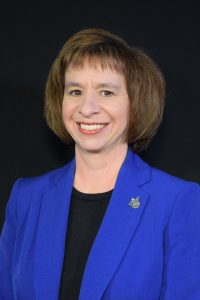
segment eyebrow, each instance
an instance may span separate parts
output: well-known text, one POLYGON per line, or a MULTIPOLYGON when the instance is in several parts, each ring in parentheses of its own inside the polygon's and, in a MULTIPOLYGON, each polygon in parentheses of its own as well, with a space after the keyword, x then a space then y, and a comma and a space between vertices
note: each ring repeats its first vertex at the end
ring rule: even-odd
POLYGON ((107 83, 103 83, 97 84, 97 88, 112 88, 116 90, 116 91, 120 91, 121 90, 121 86, 113 83, 111 82, 105 82, 107 83))
POLYGON ((71 81, 65 84, 65 88, 74 87, 82 87, 82 85, 76 82, 71 81))
MULTIPOLYGON (((117 91, 119 91, 123 88, 120 85, 112 83, 113 82, 108 82, 104 83, 100 83, 96 85, 96 88, 112 88, 116 90, 117 91)), ((65 84, 65 88, 76 87, 83 87, 80 83, 72 81, 69 82, 65 84)))

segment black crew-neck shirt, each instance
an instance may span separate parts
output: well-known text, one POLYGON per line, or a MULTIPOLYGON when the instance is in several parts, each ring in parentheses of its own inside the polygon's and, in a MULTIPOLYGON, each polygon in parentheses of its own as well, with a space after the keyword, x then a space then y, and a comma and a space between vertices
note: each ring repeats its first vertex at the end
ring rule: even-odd
POLYGON ((82 279, 85 267, 89 253, 100 226, 113 191, 109 191, 104 193, 92 194, 88 194, 80 192, 74 188, 73 189, 71 199, 66 236, 65 248, 65 252, 62 271, 60 285, 59 296, 59 300, 77 300, 78 298, 82 279))

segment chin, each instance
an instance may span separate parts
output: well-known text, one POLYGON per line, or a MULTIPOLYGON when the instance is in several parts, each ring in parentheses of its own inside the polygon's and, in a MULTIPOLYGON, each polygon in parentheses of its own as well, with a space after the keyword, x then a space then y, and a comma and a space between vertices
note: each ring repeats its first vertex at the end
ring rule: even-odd
POLYGON ((103 151, 103 148, 99 147, 86 147, 82 148, 84 151, 92 153, 99 153, 103 151))
POLYGON ((81 151, 92 153, 99 153, 103 151, 106 147, 102 145, 90 145, 92 144, 88 145, 89 144, 85 145, 84 144, 80 145, 76 144, 77 150, 78 148, 80 152, 81 151))

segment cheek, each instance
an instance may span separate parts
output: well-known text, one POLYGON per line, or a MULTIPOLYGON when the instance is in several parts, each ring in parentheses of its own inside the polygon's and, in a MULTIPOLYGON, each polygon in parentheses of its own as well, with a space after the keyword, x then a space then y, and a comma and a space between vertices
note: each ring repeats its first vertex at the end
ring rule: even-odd
POLYGON ((70 127, 71 127, 70 124, 71 124, 70 121, 71 117, 70 119, 69 111, 66 106, 63 106, 62 109, 62 117, 64 125, 66 129, 69 133, 71 132, 70 127))
POLYGON ((129 119, 129 105, 126 105, 124 102, 124 105, 120 105, 116 111, 115 109, 115 115, 118 120, 121 120, 122 123, 127 123, 129 119))
POLYGON ((66 127, 66 122, 67 116, 66 115, 66 111, 64 107, 62 107, 62 118, 65 125, 66 127))
POLYGON ((68 129, 68 125, 70 120, 70 110, 67 104, 65 103, 63 103, 62 108, 62 116, 63 122, 65 126, 65 127, 67 130, 68 132, 69 127, 68 129))
POLYGON ((71 134, 69 135, 73 135, 73 132, 75 124, 77 108, 77 105, 74 103, 69 102, 71 101, 63 101, 62 108, 62 116, 63 122, 67 131, 71 134))
POLYGON ((72 105, 70 105, 70 103, 66 101, 63 101, 62 108, 62 115, 64 120, 68 119, 72 115, 74 110, 72 105))
POLYGON ((67 113, 67 109, 66 105, 62 105, 62 114, 64 120, 65 118, 67 113))

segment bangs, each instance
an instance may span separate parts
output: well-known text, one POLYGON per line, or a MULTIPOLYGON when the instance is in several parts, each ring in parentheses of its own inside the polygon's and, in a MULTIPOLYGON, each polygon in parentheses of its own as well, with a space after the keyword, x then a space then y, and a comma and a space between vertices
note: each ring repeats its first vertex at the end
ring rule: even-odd
MULTIPOLYGON (((98 51, 94 51, 97 49, 91 49, 91 51, 85 50, 87 51, 79 51, 75 52, 69 61, 66 65, 66 69, 70 68, 75 69, 82 69, 87 62, 91 67, 96 69, 100 67, 102 70, 106 69, 110 69, 113 71, 115 71, 120 74, 124 75, 126 67, 125 66, 124 59, 122 59, 118 53, 113 53, 113 51, 106 51, 106 52, 101 48, 99 48, 98 51)), ((108 49, 106 50, 110 50, 112 49, 108 49)))

